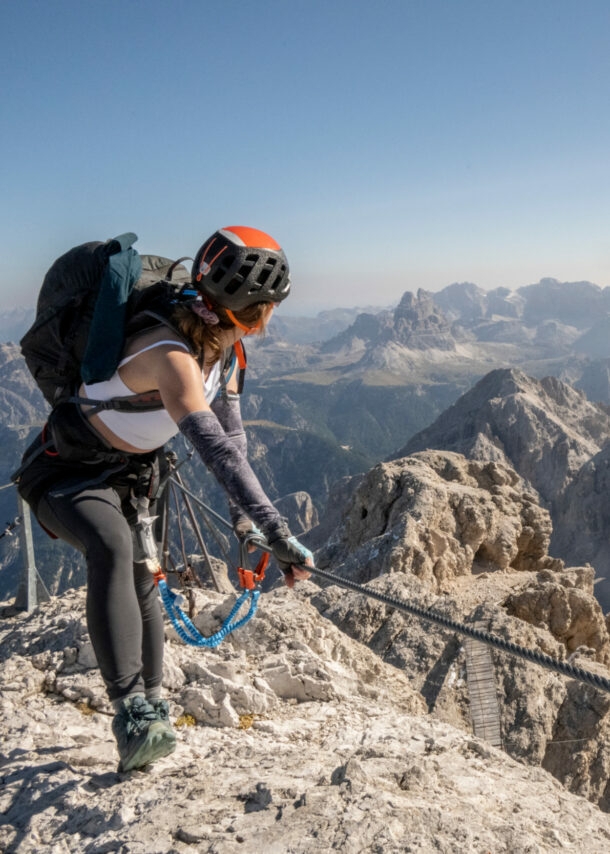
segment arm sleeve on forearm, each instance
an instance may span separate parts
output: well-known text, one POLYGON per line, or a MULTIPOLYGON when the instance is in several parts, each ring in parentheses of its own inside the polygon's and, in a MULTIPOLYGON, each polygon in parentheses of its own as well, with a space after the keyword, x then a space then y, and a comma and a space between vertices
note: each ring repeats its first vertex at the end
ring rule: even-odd
POLYGON ((239 395, 231 393, 219 394, 211 405, 211 409, 216 416, 226 435, 245 457, 247 454, 247 439, 242 420, 239 395))
POLYGON ((178 423, 179 429, 193 445, 203 461, 226 491, 228 495, 258 526, 265 535, 272 535, 284 526, 283 520, 264 492, 248 461, 224 431, 216 415, 212 411, 203 410, 187 414, 178 423))
MULTIPOLYGON (((246 459, 247 457, 247 437, 244 429, 241 415, 240 398, 238 394, 231 392, 219 393, 211 405, 212 410, 218 419, 227 437, 246 459)), ((229 513, 234 526, 248 518, 241 507, 229 496, 229 513)))

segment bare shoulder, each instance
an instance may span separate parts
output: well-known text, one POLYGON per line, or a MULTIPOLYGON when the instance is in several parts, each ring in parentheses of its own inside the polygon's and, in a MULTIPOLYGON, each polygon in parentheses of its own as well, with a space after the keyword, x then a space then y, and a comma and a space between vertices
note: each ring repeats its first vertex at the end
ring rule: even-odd
POLYGON ((137 393, 170 386, 174 384, 181 385, 199 382, 201 385, 201 371, 194 357, 189 351, 182 340, 168 329, 154 329, 134 337, 129 343, 125 351, 124 357, 131 357, 128 362, 119 368, 119 374, 123 382, 133 391, 137 393))

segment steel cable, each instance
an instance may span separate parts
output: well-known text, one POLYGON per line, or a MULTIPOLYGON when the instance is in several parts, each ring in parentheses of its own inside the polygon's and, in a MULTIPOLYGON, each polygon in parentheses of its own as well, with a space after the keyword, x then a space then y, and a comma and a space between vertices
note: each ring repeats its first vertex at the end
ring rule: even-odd
POLYGON ((545 654, 522 647, 510 641, 461 623, 432 610, 413 605, 389 595, 372 590, 348 579, 342 578, 324 570, 308 566, 304 567, 314 575, 340 586, 377 600, 395 609, 412 615, 472 638, 499 649, 513 656, 527 660, 547 669, 552 670, 610 693, 610 680, 589 671, 555 659, 545 654))

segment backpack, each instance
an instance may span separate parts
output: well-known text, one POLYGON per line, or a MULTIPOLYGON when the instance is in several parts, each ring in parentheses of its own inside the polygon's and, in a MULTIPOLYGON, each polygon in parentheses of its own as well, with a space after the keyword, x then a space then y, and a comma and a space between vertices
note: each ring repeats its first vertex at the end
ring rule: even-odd
MULTIPOLYGON (((172 314, 181 297, 192 300, 198 292, 190 288, 190 275, 181 262, 154 255, 139 255, 132 246, 138 237, 130 232, 105 242, 90 242, 74 247, 55 261, 46 274, 39 294, 35 321, 19 343, 28 368, 52 410, 40 435, 26 453, 19 469, 10 476, 17 483, 34 459, 44 452, 68 462, 117 464, 120 470, 126 465, 126 454, 103 443, 88 426, 88 417, 104 409, 132 412, 154 411, 164 407, 157 390, 102 401, 78 397, 80 382, 100 382, 111 378, 119 364, 126 338, 161 325, 168 327, 183 340, 194 356, 192 345, 172 322, 172 314), (79 405, 85 403, 91 407, 84 416, 79 405)), ((226 395, 226 382, 237 364, 240 394, 247 364, 243 344, 239 341, 225 351, 220 387, 226 395)), ((203 368, 203 355, 199 353, 198 361, 203 368)))
POLYGON ((39 294, 35 320, 20 342, 21 350, 29 370, 48 403, 53 407, 71 397, 81 381, 92 383, 109 379, 116 370, 122 353, 129 320, 136 315, 153 315, 139 327, 151 327, 161 322, 171 326, 169 317, 182 285, 190 281, 189 273, 181 263, 185 258, 175 261, 155 255, 139 255, 133 246, 138 237, 132 233, 127 233, 105 242, 90 242, 74 247, 55 261, 46 274, 39 294), (148 310, 153 303, 155 312, 148 310))

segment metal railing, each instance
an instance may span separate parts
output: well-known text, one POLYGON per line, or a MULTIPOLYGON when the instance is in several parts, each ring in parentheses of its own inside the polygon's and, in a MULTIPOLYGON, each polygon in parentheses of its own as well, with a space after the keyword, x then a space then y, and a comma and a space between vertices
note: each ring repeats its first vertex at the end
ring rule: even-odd
POLYGON ((18 610, 30 611, 35 609, 39 603, 50 600, 50 595, 36 567, 30 508, 17 493, 18 515, 13 523, 7 527, 7 532, 11 532, 15 527, 18 531, 22 561, 17 594, 13 606, 18 610))

